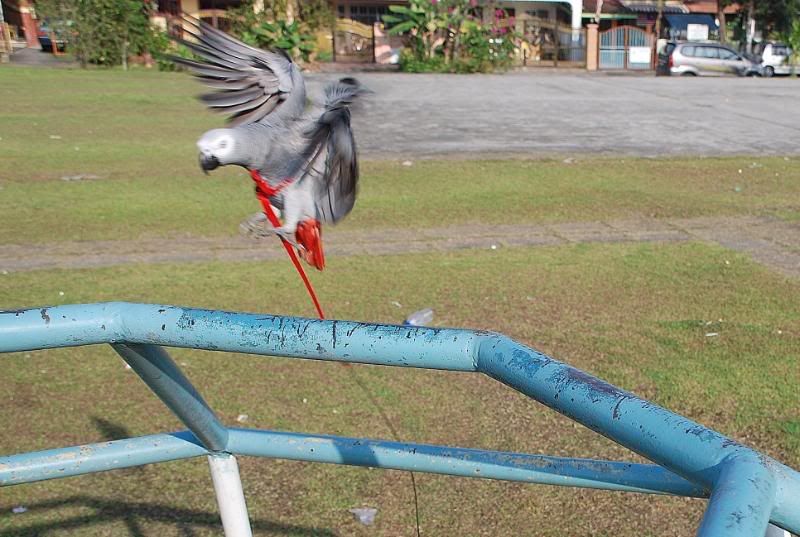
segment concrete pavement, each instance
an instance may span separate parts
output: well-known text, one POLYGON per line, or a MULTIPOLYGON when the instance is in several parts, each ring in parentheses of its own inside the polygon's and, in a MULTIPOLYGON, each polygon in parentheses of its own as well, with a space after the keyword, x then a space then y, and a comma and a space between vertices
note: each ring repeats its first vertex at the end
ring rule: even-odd
MULTIPOLYGON (((636 156, 792 155, 800 152, 800 78, 703 78, 638 76, 630 77, 545 70, 495 75, 442 75, 387 73, 361 73, 354 75, 375 92, 354 116, 357 141, 365 158, 400 158, 448 155, 467 158, 477 155, 545 155, 563 153, 631 155, 636 156)), ((322 85, 338 75, 321 73, 308 76, 311 97, 319 96, 322 85)))

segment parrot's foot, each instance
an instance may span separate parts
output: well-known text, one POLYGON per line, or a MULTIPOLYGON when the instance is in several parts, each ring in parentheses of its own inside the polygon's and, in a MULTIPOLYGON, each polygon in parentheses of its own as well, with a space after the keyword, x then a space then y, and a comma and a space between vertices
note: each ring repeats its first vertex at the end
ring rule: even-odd
POLYGON ((268 222, 264 212, 257 212, 241 222, 239 226, 239 230, 242 235, 258 238, 262 238, 271 234, 270 231, 271 226, 268 222))
POLYGON ((299 250, 305 250, 305 248, 296 241, 295 236, 295 230, 290 230, 283 226, 279 228, 274 228, 268 231, 268 232, 276 235, 282 240, 290 244, 299 250))
MULTIPOLYGON (((239 231, 242 235, 259 239, 271 237, 275 234, 275 230, 272 226, 263 212, 259 212, 253 214, 239 224, 239 231)), ((289 240, 291 236, 291 233, 288 233, 284 236, 289 240)), ((276 214, 280 216, 280 211, 273 208, 276 214)))

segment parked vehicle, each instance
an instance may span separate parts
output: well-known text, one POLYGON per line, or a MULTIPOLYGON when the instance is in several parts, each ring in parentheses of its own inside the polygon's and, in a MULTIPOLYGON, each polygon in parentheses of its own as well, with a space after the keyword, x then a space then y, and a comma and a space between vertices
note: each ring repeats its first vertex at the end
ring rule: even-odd
POLYGON ((780 43, 766 43, 761 53, 760 67, 764 76, 769 77, 776 75, 786 75, 791 74, 792 67, 790 63, 790 59, 792 51, 787 45, 780 43))
POLYGON ((725 45, 709 42, 668 42, 658 57, 657 74, 662 75, 701 76, 720 76, 727 75, 750 76, 761 76, 761 67, 725 45))
POLYGON ((56 50, 62 52, 66 50, 67 41, 61 31, 55 29, 49 24, 43 21, 39 25, 39 30, 37 35, 41 48, 43 52, 52 52, 55 51, 53 47, 55 43, 56 50))

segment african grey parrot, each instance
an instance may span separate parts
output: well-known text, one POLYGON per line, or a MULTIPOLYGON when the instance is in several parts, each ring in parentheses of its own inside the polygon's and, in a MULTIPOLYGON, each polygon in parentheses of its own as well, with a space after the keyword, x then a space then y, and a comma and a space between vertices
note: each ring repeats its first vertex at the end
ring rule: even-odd
POLYGON ((171 56, 173 61, 189 68, 203 83, 217 91, 199 97, 212 109, 230 114, 228 128, 212 129, 201 136, 197 143, 201 168, 206 172, 225 165, 238 165, 257 172, 270 186, 279 190, 270 192, 269 203, 280 210, 284 223, 273 232, 295 245, 306 260, 321 270, 324 265, 320 235, 320 223, 336 223, 350 212, 355 203, 358 175, 356 148, 350 124, 349 104, 366 91, 355 79, 346 78, 325 87, 325 104, 320 108, 307 110, 304 80, 298 68, 285 53, 254 48, 203 22, 186 18, 193 41, 179 40, 202 61, 171 56))

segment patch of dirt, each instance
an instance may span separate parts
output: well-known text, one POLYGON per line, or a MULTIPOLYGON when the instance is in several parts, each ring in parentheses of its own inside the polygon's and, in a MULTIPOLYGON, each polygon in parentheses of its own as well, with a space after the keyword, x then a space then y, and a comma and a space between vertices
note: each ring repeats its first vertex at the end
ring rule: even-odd
MULTIPOLYGON (((745 253, 758 262, 791 277, 800 277, 800 223, 784 222, 773 217, 707 217, 688 219, 633 219, 597 222, 576 222, 535 225, 464 225, 423 229, 325 230, 325 254, 332 256, 363 255, 387 255, 463 249, 493 249, 518 246, 534 247, 573 243, 619 242, 668 242, 698 240, 717 244, 745 253)), ((62 268, 89 268, 141 263, 160 263, 261 260, 282 259, 285 254, 278 241, 263 228, 245 226, 243 235, 231 237, 160 238, 117 241, 75 241, 38 244, 0 245, 0 270, 10 272, 62 268)))

